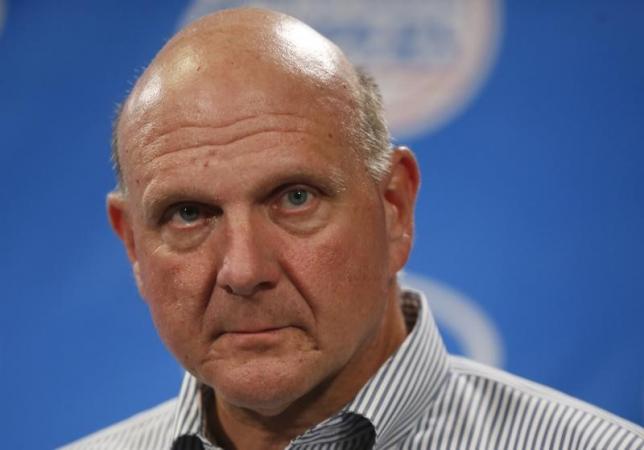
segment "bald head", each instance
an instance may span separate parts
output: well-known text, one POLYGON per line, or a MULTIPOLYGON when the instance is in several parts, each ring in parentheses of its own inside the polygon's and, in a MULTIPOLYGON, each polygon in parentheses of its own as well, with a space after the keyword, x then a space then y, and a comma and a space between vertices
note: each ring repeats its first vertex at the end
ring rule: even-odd
POLYGON ((331 117, 338 117, 341 130, 364 162, 371 175, 377 179, 386 171, 388 162, 389 136, 383 117, 380 95, 376 85, 368 75, 352 66, 338 47, 308 26, 294 18, 267 10, 246 8, 221 11, 195 21, 172 38, 161 50, 141 77, 119 111, 114 127, 112 155, 120 186, 125 187, 124 181, 128 158, 135 149, 148 145, 148 136, 158 136, 171 131, 163 117, 187 117, 189 122, 204 117, 225 125, 229 117, 243 115, 251 117, 280 101, 299 104, 303 111, 309 109, 325 110, 331 117))

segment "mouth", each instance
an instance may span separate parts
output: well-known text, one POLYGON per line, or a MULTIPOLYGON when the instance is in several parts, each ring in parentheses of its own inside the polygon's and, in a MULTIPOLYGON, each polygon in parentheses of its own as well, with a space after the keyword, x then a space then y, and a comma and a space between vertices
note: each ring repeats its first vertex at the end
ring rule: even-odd
POLYGON ((236 350, 257 352, 258 351, 266 351, 272 348, 280 347, 285 341, 289 339, 290 334, 289 332, 293 327, 276 327, 241 329, 237 329, 224 332, 218 338, 219 343, 228 347, 236 348, 236 350))
POLYGON ((279 336, 286 334, 286 332, 294 327, 288 326, 272 326, 270 327, 259 327, 237 328, 224 331, 219 334, 218 338, 267 338, 279 336))
POLYGON ((248 336, 269 334, 273 334, 280 331, 291 327, 287 326, 258 326, 256 327, 250 326, 248 327, 238 327, 225 330, 219 333, 217 337, 229 335, 238 336, 248 336))
POLYGON ((283 329, 287 327, 268 327, 266 328, 248 329, 231 330, 222 334, 229 334, 250 335, 257 334, 270 333, 278 331, 283 329))

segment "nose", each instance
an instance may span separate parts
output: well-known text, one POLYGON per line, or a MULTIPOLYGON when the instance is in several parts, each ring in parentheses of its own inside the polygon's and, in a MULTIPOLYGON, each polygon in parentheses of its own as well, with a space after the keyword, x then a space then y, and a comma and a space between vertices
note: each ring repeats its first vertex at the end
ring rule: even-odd
POLYGON ((223 258, 217 277, 217 285, 230 294, 241 297, 251 297, 260 291, 271 289, 276 285, 279 275, 279 269, 271 248, 272 242, 264 231, 259 219, 253 221, 252 213, 236 214, 230 213, 225 220, 225 238, 223 244, 223 258))

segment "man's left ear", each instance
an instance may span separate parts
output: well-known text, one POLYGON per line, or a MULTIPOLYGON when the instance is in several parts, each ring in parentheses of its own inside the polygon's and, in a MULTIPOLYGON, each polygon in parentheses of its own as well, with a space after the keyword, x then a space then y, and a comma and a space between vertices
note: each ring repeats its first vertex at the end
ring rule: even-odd
POLYGON ((415 202, 420 182, 420 176, 418 164, 411 150, 405 147, 396 147, 391 154, 390 170, 381 182, 381 188, 384 204, 390 256, 390 273, 395 274, 403 267, 407 260, 411 249, 413 235, 415 202))

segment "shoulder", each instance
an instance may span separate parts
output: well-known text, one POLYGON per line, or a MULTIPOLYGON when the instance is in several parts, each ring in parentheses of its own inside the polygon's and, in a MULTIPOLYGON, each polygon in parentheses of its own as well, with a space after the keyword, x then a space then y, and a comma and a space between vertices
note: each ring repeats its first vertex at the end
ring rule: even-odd
POLYGON ((616 449, 644 449, 644 428, 608 412, 553 389, 494 368, 483 365, 462 357, 450 356, 451 375, 446 390, 453 392, 449 399, 451 405, 457 398, 460 404, 476 411, 460 419, 462 424, 480 428, 491 447, 506 448, 616 449))
POLYGON ((147 450, 157 450, 170 447, 172 439, 172 428, 177 400, 172 399, 154 407, 76 441, 61 448, 60 450, 147 450))

